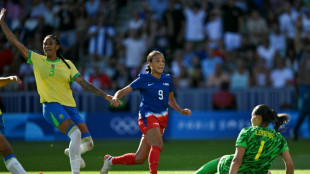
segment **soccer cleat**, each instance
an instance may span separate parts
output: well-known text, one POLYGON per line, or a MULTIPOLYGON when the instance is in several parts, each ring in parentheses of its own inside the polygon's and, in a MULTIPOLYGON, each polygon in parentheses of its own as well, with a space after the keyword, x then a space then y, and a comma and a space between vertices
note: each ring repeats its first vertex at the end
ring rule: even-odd
POLYGON ((112 160, 112 156, 110 155, 105 155, 104 160, 104 164, 101 170, 100 169, 100 174, 108 174, 109 170, 110 170, 112 165, 112 161, 110 160, 112 160))
POLYGON ((69 157, 69 148, 67 148, 64 150, 64 154, 69 157))
POLYGON ((80 159, 80 168, 85 168, 86 166, 86 164, 82 157, 80 159))
MULTIPOLYGON (((85 168, 86 166, 86 164, 81 155, 80 166, 80 168, 85 168)), ((69 148, 66 148, 64 152, 65 155, 69 157, 69 148)))

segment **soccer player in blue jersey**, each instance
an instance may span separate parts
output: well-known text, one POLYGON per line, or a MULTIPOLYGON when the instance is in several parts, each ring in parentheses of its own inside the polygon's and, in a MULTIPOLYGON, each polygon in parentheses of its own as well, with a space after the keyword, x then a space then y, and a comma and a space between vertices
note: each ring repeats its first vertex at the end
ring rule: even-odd
MULTIPOLYGON (((12 148, 7 140, 4 135, 5 125, 4 126, 4 121, 2 116, 2 112, 0 109, 0 151, 4 159, 4 162, 7 169, 13 174, 26 174, 26 172, 15 156, 12 148)), ((23 83, 22 82, 17 76, 11 76, 7 77, 0 77, 0 87, 4 86, 11 82, 15 82, 19 84, 23 83)), ((0 59, 1 61, 1 57, 0 59)))
POLYGON ((26 48, 23 44, 18 41, 16 37, 8 27, 5 22, 4 18, 5 18, 6 9, 2 8, 0 16, 0 24, 3 32, 12 45, 17 48, 20 53, 27 61, 30 65, 32 63, 36 82, 37 90, 40 96, 40 101, 42 104, 44 118, 53 126, 70 138, 69 149, 65 150, 65 154, 68 154, 70 160, 71 170, 73 174, 80 174, 80 168, 85 166, 80 154, 90 150, 93 148, 93 141, 87 126, 77 110, 76 105, 70 86, 72 82, 76 81, 83 89, 102 97, 109 101, 112 101, 112 96, 97 88, 82 77, 74 65, 70 60, 66 60, 60 53, 60 42, 56 35, 47 35, 43 41, 43 47, 44 55, 39 54, 26 48))
POLYGON ((139 117, 138 124, 140 129, 143 134, 138 149, 136 153, 128 153, 121 156, 113 157, 107 154, 104 158, 104 164, 101 170, 101 174, 107 174, 112 165, 118 164, 129 165, 141 164, 145 162, 148 156, 149 168, 151 174, 157 174, 157 169, 161 151, 164 146, 162 136, 167 125, 168 113, 168 105, 183 115, 191 116, 191 110, 186 108, 181 110, 174 97, 174 90, 172 78, 169 74, 164 74, 165 62, 164 55, 158 51, 151 51, 147 57, 148 64, 147 69, 148 73, 139 75, 139 77, 130 84, 122 89, 117 91, 113 97, 111 103, 113 106, 117 106, 121 103, 119 99, 128 93, 134 90, 139 90, 140 94, 141 102, 139 110, 139 117))
POLYGON ((270 107, 266 105, 259 105, 254 108, 252 112, 252 116, 251 120, 252 126, 242 129, 237 139, 236 143, 236 147, 235 154, 230 155, 226 155, 218 159, 215 159, 207 163, 194 173, 197 174, 214 174, 217 172, 220 174, 248 174, 253 173, 264 174, 271 173, 268 171, 274 160, 277 155, 281 155, 285 164, 286 168, 286 174, 294 174, 294 167, 293 162, 290 155, 289 150, 287 143, 285 139, 280 133, 280 126, 285 123, 288 122, 289 118, 287 114, 279 114, 275 111, 270 109, 270 107), (274 130, 267 127, 271 122, 274 126, 274 130))

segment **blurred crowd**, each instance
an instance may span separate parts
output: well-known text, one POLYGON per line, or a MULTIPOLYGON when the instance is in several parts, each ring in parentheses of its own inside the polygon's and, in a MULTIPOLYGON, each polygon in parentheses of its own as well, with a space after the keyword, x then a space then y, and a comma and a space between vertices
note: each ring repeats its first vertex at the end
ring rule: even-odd
MULTIPOLYGON (((64 57, 73 61, 84 78, 103 90, 109 89, 114 90, 124 87, 144 71, 147 53, 152 50, 158 50, 164 53, 166 60, 166 72, 173 75, 176 88, 219 88, 224 82, 229 84, 231 89, 243 89, 251 87, 267 87, 280 88, 295 85, 298 74, 298 61, 304 45, 310 45, 310 4, 308 0, 168 0, 48 0, 1 0, 0 7, 7 9, 6 22, 22 43, 32 50, 43 54, 42 41, 47 34, 55 33, 59 36, 64 57), (122 16, 126 17, 126 22, 120 27, 118 19, 122 16)), ((1 90, 36 90, 32 68, 7 41, 1 32, 0 34, 0 76, 19 75, 25 84, 21 87, 10 84, 1 90)), ((72 88, 76 91, 82 90, 79 86, 73 83, 72 88)))

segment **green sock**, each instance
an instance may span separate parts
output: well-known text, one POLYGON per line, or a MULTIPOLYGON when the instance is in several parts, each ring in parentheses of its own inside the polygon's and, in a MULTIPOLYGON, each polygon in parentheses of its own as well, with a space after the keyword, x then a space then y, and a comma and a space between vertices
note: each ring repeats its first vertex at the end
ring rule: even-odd
POLYGON ((218 171, 217 170, 218 159, 215 159, 210 161, 204 165, 193 174, 214 174, 218 171))

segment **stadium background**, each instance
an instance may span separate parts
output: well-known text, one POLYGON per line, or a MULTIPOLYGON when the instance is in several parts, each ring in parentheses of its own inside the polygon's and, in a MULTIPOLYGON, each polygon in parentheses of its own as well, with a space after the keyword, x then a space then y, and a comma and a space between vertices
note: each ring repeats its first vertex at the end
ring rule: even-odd
MULTIPOLYGON (((8 12, 6 21, 17 36, 29 49, 42 53, 42 41, 46 34, 55 33, 60 36, 64 57, 73 61, 85 78, 110 94, 130 83, 143 69, 147 53, 154 49, 162 51, 167 59, 166 72, 172 74, 175 80, 176 98, 180 106, 192 109, 194 114, 188 119, 171 110, 168 128, 165 133, 166 147, 171 143, 172 148, 184 144, 190 147, 200 144, 196 149, 202 149, 208 146, 217 148, 218 144, 226 144, 222 152, 209 154, 210 149, 206 149, 190 166, 181 167, 177 164, 171 168, 185 170, 194 170, 206 161, 226 153, 233 153, 234 140, 241 128, 250 124, 250 112, 255 105, 264 103, 279 111, 288 112, 292 118, 284 135, 290 140, 290 131, 296 121, 299 105, 297 85, 299 51, 297 46, 302 45, 309 35, 308 14, 308 1, 297 0, 291 1, 273 0, 269 1, 249 0, 172 1, 162 0, 124 0, 120 1, 98 0, 50 0, 46 1, 34 0, 0 1, 0 7, 6 7, 8 12), (211 98, 220 88, 221 81, 229 81, 230 86, 229 91, 236 97, 236 108, 229 110, 215 110, 211 98), (200 17, 195 18, 192 13, 196 8, 200 17), (220 75, 214 76, 218 70, 220 75), (188 6, 187 10, 181 8, 188 6)), ((30 170, 56 170, 51 166, 33 166, 31 159, 24 154, 28 145, 50 151, 45 155, 58 154, 57 159, 68 160, 62 156, 62 149, 67 146, 66 137, 49 125, 43 118, 31 66, 27 64, 16 50, 11 46, 0 32, 0 58, 0 76, 19 75, 24 82, 22 86, 17 86, 13 83, 1 89, 1 104, 6 125, 6 136, 12 143, 18 157, 30 170)), ((96 162, 90 164, 90 170, 97 170, 106 148, 120 154, 113 146, 130 143, 134 152, 140 136, 136 121, 139 103, 139 94, 134 92, 124 98, 124 105, 119 108, 113 108, 103 99, 82 90, 77 84, 73 82, 72 87, 79 111, 86 121, 95 140, 96 150, 85 155, 88 160, 96 156, 96 162)), ((303 124, 300 132, 301 138, 307 138, 298 142, 291 142, 293 147, 304 149, 309 146, 309 129, 307 124, 303 124)), ((306 162, 310 160, 309 151, 300 157, 301 152, 296 152, 296 160, 300 161, 297 168, 310 169, 306 162)), ((37 158, 42 158, 43 152, 38 152, 37 158)), ((276 168, 284 168, 276 162, 276 168)), ((58 169, 66 170, 65 166, 58 169)))

